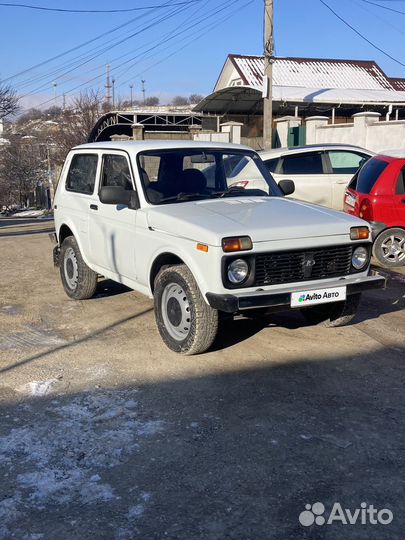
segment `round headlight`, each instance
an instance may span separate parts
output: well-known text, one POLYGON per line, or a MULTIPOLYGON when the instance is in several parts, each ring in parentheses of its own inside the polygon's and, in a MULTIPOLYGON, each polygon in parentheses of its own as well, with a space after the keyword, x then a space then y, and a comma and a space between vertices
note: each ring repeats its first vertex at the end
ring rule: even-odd
POLYGON ((228 266, 227 273, 229 281, 234 284, 239 284, 243 282, 247 278, 249 271, 249 265, 245 260, 241 259, 234 259, 228 266))
POLYGON ((369 260, 368 251, 366 248, 360 246, 355 249, 352 256, 352 264, 355 269, 359 270, 367 265, 369 260))

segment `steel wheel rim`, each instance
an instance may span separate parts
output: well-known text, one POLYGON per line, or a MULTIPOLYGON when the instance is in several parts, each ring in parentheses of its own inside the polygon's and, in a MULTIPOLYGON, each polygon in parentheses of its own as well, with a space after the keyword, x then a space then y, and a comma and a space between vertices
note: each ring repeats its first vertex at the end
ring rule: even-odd
POLYGON ((166 285, 163 291, 161 302, 161 311, 164 324, 171 337, 177 341, 183 341, 189 334, 191 327, 191 313, 188 299, 183 287, 175 282, 166 285))
POLYGON ((405 260, 405 236, 396 234, 392 234, 384 240, 384 241, 381 245, 382 254, 383 258, 389 262, 399 263, 405 260))
POLYGON ((65 251, 64 262, 64 273, 65 279, 69 288, 73 290, 77 287, 78 279, 78 263, 74 249, 70 247, 65 251))

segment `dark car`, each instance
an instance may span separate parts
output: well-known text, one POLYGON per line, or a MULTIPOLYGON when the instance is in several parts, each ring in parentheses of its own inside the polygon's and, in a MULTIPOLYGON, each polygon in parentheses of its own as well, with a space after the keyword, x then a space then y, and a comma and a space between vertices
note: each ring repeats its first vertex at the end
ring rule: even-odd
POLYGON ((367 161, 359 171, 355 174, 346 191, 344 199, 344 211, 348 213, 369 221, 372 227, 374 239, 373 254, 380 262, 389 267, 404 266, 405 264, 405 151, 386 154, 379 154, 367 161))

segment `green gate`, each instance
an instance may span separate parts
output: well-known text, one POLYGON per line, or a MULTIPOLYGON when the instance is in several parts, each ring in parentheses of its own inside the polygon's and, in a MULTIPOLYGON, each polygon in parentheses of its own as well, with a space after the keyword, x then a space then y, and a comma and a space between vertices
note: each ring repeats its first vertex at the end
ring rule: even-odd
POLYGON ((298 127, 293 127, 288 129, 288 136, 287 143, 288 147, 291 147, 302 146, 306 144, 306 130, 305 126, 296 126, 298 127))

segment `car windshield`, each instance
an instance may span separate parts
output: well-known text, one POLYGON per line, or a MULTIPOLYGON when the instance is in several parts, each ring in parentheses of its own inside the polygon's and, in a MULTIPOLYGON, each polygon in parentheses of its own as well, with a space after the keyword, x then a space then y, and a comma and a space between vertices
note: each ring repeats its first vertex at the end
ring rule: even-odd
POLYGON ((153 204, 167 204, 188 201, 223 197, 244 196, 282 196, 282 192, 261 160, 255 152, 219 149, 185 148, 186 149, 145 151, 138 154, 138 166, 146 199, 153 204))

